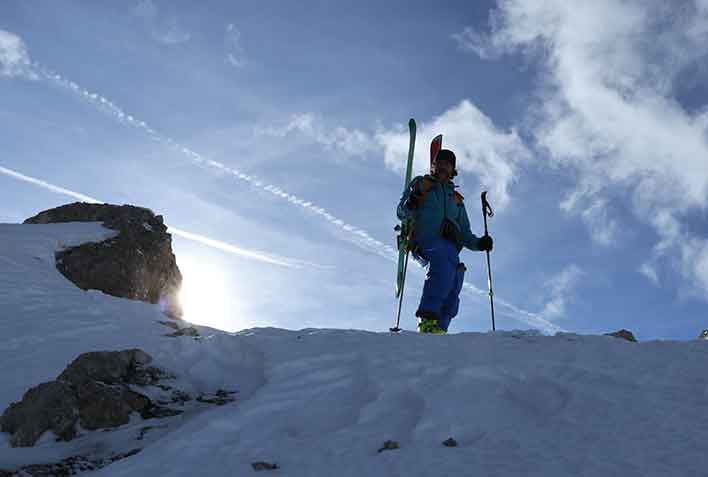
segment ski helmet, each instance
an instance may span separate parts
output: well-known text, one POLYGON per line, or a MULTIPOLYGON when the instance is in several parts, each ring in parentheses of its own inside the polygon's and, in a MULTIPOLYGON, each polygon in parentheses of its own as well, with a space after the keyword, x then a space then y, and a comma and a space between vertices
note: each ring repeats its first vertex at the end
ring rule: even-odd
POLYGON ((441 149, 436 156, 435 161, 446 161, 450 162, 454 169, 456 165, 456 156, 451 150, 447 149, 441 149))
POLYGON ((453 151, 446 149, 441 149, 437 154, 435 158, 435 164, 439 161, 445 161, 449 162, 452 166, 453 170, 452 177, 457 176, 456 163, 456 157, 453 151))

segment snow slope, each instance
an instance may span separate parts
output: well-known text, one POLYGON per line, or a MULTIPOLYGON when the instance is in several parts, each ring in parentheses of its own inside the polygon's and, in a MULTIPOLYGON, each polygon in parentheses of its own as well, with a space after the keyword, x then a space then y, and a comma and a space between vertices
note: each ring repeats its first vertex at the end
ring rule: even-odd
MULTIPOLYGON (((141 347, 158 358, 158 364, 178 372, 180 382, 191 389, 239 389, 239 398, 235 403, 182 416, 156 438, 139 444, 145 450, 97 472, 101 476, 171 475, 190 476, 253 475, 252 461, 278 463, 273 475, 296 476, 649 476, 708 476, 708 341, 635 343, 609 337, 566 334, 543 336, 530 332, 465 333, 441 336, 405 332, 399 335, 351 330, 309 330, 253 329, 231 334, 200 327, 207 339, 166 338, 157 307, 76 289, 53 268, 53 249, 68 241, 100 239, 106 231, 91 223, 41 226, 0 225, 0 391, 0 407, 20 398, 26 388, 56 376, 80 351, 141 347), (397 441, 400 449, 377 452, 388 439, 397 441), (441 443, 452 436, 460 446, 444 447, 441 443)), ((0 467, 59 456, 66 452, 98 446, 96 433, 86 433, 74 442, 60 444, 47 437, 34 449, 10 449, 5 438, 0 436, 0 467)), ((132 422, 121 431, 102 437, 101 446, 128 446, 140 424, 132 422)))

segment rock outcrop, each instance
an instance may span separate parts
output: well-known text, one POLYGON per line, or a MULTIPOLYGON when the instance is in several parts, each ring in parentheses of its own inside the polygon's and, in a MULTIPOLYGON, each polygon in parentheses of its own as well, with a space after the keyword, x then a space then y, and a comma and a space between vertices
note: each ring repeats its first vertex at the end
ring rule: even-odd
POLYGON ((0 431, 11 434, 10 442, 13 447, 32 447, 45 431, 52 430, 59 440, 70 440, 76 436, 76 424, 80 423, 83 428, 88 430, 115 427, 128 423, 131 413, 138 412, 144 418, 169 416, 180 412, 157 406, 147 397, 130 389, 129 385, 142 385, 154 384, 166 374, 148 364, 153 360, 148 354, 138 349, 119 351, 106 351, 83 353, 76 359, 53 381, 41 384, 27 391, 20 402, 12 403, 0 417, 0 431))
POLYGON ((67 278, 82 289, 95 289, 114 296, 144 301, 155 304, 160 303, 167 314, 173 317, 181 317, 182 313, 178 298, 182 277, 172 251, 171 238, 161 216, 155 214, 149 209, 127 205, 94 204, 77 202, 44 211, 26 220, 25 224, 40 224, 70 222, 102 222, 104 227, 118 231, 116 236, 99 243, 88 243, 56 252, 57 269, 67 278))
POLYGON ((605 336, 610 336, 622 339, 624 339, 631 342, 637 342, 637 341, 632 332, 628 330, 624 329, 614 332, 605 334, 607 335, 605 336))

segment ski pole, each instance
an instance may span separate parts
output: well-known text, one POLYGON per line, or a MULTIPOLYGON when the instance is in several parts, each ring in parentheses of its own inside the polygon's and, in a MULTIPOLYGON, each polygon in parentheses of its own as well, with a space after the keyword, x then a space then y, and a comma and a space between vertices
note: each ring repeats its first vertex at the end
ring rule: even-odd
MULTIPOLYGON (((492 330, 495 331, 495 319, 493 298, 492 275, 490 261, 490 253, 488 249, 486 252, 486 256, 488 272, 488 284, 490 301, 492 325, 492 330)), ((487 191, 481 193, 482 210, 484 219, 484 224, 485 236, 488 236, 488 232, 487 217, 493 217, 494 215, 493 211, 486 197, 487 191)))

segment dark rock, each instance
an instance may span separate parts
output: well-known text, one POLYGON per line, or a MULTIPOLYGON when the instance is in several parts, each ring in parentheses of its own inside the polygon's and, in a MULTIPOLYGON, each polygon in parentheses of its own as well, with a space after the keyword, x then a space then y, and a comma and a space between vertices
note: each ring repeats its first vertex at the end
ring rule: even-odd
POLYGON ((279 468, 278 464, 259 461, 260 462, 254 462, 251 464, 253 469, 256 471, 267 470, 274 470, 279 469, 279 468))
POLYGON ((114 384, 119 383, 144 385, 150 383, 157 378, 156 374, 160 374, 159 370, 146 366, 153 360, 148 354, 138 348, 120 351, 101 351, 82 353, 59 375, 58 380, 69 382, 74 386, 79 386, 88 381, 100 381, 106 384, 114 384))
POLYGON ((76 436, 75 425, 79 418, 78 399, 73 390, 67 383, 56 381, 51 381, 32 388, 25 393, 21 401, 10 405, 0 418, 0 430, 11 434, 10 442, 13 447, 24 447, 33 446, 45 430, 52 430, 60 440, 69 440, 76 436))
POLYGON ((395 441, 391 440, 388 440, 383 443, 383 447, 382 447, 377 451, 380 453, 387 450, 392 450, 399 449, 399 444, 395 441))
POLYGON ((702 331, 698 338, 699 339, 704 340, 708 340, 708 329, 706 329, 702 331))
POLYGON ((127 205, 93 204, 77 202, 41 212, 26 220, 25 224, 39 224, 73 222, 102 222, 105 227, 119 232, 117 236, 98 243, 88 243, 56 252, 57 269, 72 282, 82 289, 95 289, 111 295, 163 305, 165 312, 178 318, 182 313, 178 298, 182 278, 171 245, 171 238, 161 216, 157 216, 149 209, 127 205))
POLYGON ((450 437, 442 443, 444 446, 449 447, 457 447, 458 445, 457 441, 454 438, 450 437))
POLYGON ((172 337, 187 336, 196 337, 200 336, 199 331, 194 327, 186 327, 178 329, 176 332, 166 334, 165 336, 172 337))
POLYGON ((159 321, 159 323, 175 330, 179 330, 180 328, 178 323, 174 321, 159 321))
POLYGON ((158 419, 175 416, 183 413, 183 411, 161 406, 156 405, 152 403, 141 412, 141 417, 144 419, 151 419, 155 418, 158 419))
POLYGON ((128 385, 140 385, 155 384, 159 378, 169 375, 156 368, 147 366, 153 359, 139 348, 121 351, 103 351, 84 353, 74 360, 60 375, 56 381, 45 383, 29 390, 20 402, 11 404, 0 418, 0 430, 11 434, 10 442, 13 447, 34 445, 43 432, 51 429, 60 440, 69 440, 76 436, 75 426, 78 421, 85 429, 92 430, 115 427, 128 423, 132 412, 138 412, 144 419, 173 416, 182 412, 157 405, 147 397, 131 389, 128 385))
POLYGON ((0 470, 0 477, 24 477, 28 476, 35 477, 61 477, 75 475, 80 472, 97 470, 113 463, 119 460, 127 458, 137 454, 143 449, 137 448, 127 452, 119 453, 114 453, 102 458, 91 458, 79 455, 69 457, 58 462, 46 464, 36 464, 24 466, 16 471, 0 470))
POLYGON ((77 392, 79 400, 79 411, 81 426, 88 430, 92 430, 123 425, 128 423, 132 412, 142 413, 150 406, 151 402, 147 397, 131 390, 126 386, 121 384, 115 385, 109 385, 96 381, 89 381, 78 387, 77 392))
POLYGON ((238 392, 236 391, 228 391, 220 389, 213 395, 202 394, 195 399, 199 402, 218 405, 220 406, 235 401, 235 397, 232 396, 238 392))
POLYGON ((611 333, 604 334, 607 336, 611 336, 619 338, 624 339, 631 342, 637 342, 637 341, 632 332, 628 330, 624 329, 621 329, 621 330, 611 333))

